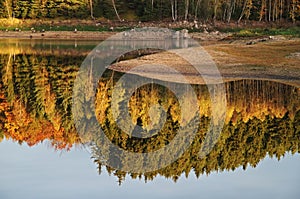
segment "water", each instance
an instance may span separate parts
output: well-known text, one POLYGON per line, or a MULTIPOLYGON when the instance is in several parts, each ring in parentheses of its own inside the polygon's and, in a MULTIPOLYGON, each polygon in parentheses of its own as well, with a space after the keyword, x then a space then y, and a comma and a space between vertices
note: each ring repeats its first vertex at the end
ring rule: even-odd
MULTIPOLYGON (((76 129, 74 125, 72 107, 72 91, 77 72, 86 55, 98 43, 71 41, 66 42, 48 41, 28 41, 12 40, 1 42, 0 67, 1 72, 0 85, 0 166, 0 198, 84 198, 115 198, 126 197, 161 198, 165 197, 180 198, 184 197, 197 198, 283 198, 298 198, 300 193, 297 185, 300 179, 299 169, 300 123, 300 93, 299 88, 277 82, 258 80, 243 80, 224 83, 226 93, 227 109, 223 131, 217 138, 214 146, 204 158, 199 157, 209 126, 217 117, 213 119, 209 91, 205 85, 191 85, 197 97, 195 102, 185 85, 167 82, 165 88, 157 84, 148 84, 135 90, 128 102, 120 95, 119 102, 120 106, 129 105, 130 122, 142 126, 126 133, 120 129, 112 113, 112 90, 123 74, 107 70, 99 81, 96 95, 95 110, 95 117, 106 136, 116 146, 135 153, 143 153, 155 151, 163 148, 173 141, 181 127, 188 132, 195 130, 195 136, 190 146, 179 159, 166 167, 155 171, 138 173, 118 171, 110 166, 117 162, 123 170, 133 165, 138 166, 147 160, 132 160, 116 156, 89 125, 76 129), (184 97, 183 101, 188 104, 197 104, 197 109, 181 109, 180 102, 168 88, 180 90, 184 97), (146 134, 155 129, 157 130, 150 139, 133 137, 129 133, 146 134), (160 105, 162 109, 153 109, 154 105, 160 105), (197 129, 191 129, 195 124, 197 129)), ((79 115, 83 120, 92 121, 89 110, 85 110, 79 115)), ((133 82, 138 81, 139 77, 132 75, 133 82)), ((161 156, 160 162, 169 158, 161 156)), ((155 168, 155 160, 149 168, 155 168)), ((124 109, 118 109, 121 116, 124 109)))

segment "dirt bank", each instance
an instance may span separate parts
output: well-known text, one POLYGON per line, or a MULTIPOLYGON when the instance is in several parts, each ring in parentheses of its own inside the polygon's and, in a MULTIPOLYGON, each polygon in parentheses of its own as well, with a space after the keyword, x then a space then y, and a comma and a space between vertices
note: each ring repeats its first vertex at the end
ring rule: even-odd
MULTIPOLYGON (((207 52, 216 65, 224 81, 230 81, 242 79, 259 79, 276 81, 300 87, 300 60, 298 56, 300 49, 300 39, 276 39, 274 38, 267 41, 253 42, 250 46, 249 41, 236 41, 232 43, 222 43, 204 46, 193 50, 197 51, 197 50, 207 52)), ((110 68, 117 71, 130 73, 161 80, 178 82, 182 82, 182 77, 181 79, 178 74, 165 69, 160 65, 166 65, 176 70, 187 79, 189 83, 196 84, 203 84, 204 80, 191 64, 176 54, 180 51, 187 51, 184 48, 183 50, 169 51, 145 56, 135 59, 120 62, 113 65, 110 68), (149 65, 146 67, 136 67, 142 65, 149 65)), ((202 75, 204 75, 212 81, 220 81, 218 80, 214 70, 207 69, 202 75)))

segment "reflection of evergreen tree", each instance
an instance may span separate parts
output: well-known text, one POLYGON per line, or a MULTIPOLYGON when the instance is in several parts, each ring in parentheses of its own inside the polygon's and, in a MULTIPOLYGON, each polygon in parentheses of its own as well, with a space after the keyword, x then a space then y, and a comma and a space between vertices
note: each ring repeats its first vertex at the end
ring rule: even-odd
MULTIPOLYGON (((198 177, 203 174, 209 174, 216 171, 234 170, 238 167, 242 167, 245 169, 249 166, 254 167, 264 158, 268 155, 280 159, 288 151, 295 153, 299 153, 299 143, 300 129, 299 125, 300 113, 299 95, 296 88, 278 83, 263 81, 244 80, 235 82, 226 83, 227 96, 228 104, 227 121, 223 129, 221 136, 211 152, 201 160, 199 154, 210 120, 210 109, 205 106, 210 106, 207 88, 204 86, 194 86, 197 93, 201 111, 200 125, 196 137, 188 151, 185 152, 181 158, 165 168, 155 171, 147 173, 128 173, 132 178, 143 177, 146 181, 151 180, 158 174, 172 179, 176 181, 183 172, 187 175, 193 170, 198 177)), ((178 114, 181 111, 177 103, 173 102, 174 97, 163 90, 160 86, 154 85, 150 85, 142 87, 135 92, 132 96, 129 103, 131 116, 134 122, 140 120, 139 124, 145 126, 149 122, 148 111, 150 106, 157 103, 157 98, 161 102, 168 111, 167 121, 158 135, 146 139, 132 138, 120 130, 111 114, 111 109, 110 105, 111 95, 110 89, 107 90, 108 80, 102 80, 99 85, 97 97, 106 95, 106 100, 96 101, 96 112, 102 128, 107 137, 116 145, 124 149, 138 153, 145 152, 149 152, 165 146, 174 139, 174 132, 176 132, 176 124, 179 125, 178 114)), ((99 173, 101 172, 101 167, 108 159, 103 162, 99 155, 103 149, 109 147, 102 143, 95 143, 93 150, 93 158, 98 165, 99 173)), ((120 163, 125 170, 132 164, 138 165, 140 160, 131 160, 123 156, 120 163)), ((107 166, 107 170, 117 176, 120 182, 125 179, 126 173, 114 169, 107 166)), ((153 162, 162 161, 160 160, 154 160, 153 162)))
MULTIPOLYGON (((225 125, 224 130, 219 140, 211 152, 207 156, 200 160, 198 154, 203 138, 203 132, 199 131, 195 140, 188 151, 186 151, 182 157, 167 167, 153 172, 139 174, 129 173, 134 179, 138 176, 144 176, 145 180, 151 180, 158 174, 172 179, 176 181, 181 174, 185 172, 186 176, 193 170, 198 178, 201 174, 209 174, 212 172, 217 172, 233 170, 242 166, 244 170, 248 166, 255 167, 263 159, 268 155, 271 157, 275 156, 278 160, 285 155, 286 152, 299 153, 300 139, 300 132, 293 124, 300 125, 291 120, 287 115, 283 118, 272 118, 268 117, 263 121, 256 119, 250 120, 246 123, 240 120, 234 125, 231 123, 225 125)), ((110 168, 110 172, 117 176, 120 180, 124 180, 126 173, 118 171, 114 171, 114 169, 110 168)), ((101 169, 101 163, 96 161, 98 156, 96 150, 94 150, 95 163, 99 164, 99 169, 101 169)), ((144 150, 142 146, 136 145, 139 150, 144 150)), ((300 110, 295 117, 299 118, 300 114, 300 110)), ((136 162, 129 162, 130 165, 136 162)), ((104 146, 99 146, 100 150, 104 146)), ((125 140, 119 142, 123 142, 128 140, 125 140)))
POLYGON ((13 80, 13 69, 12 64, 14 57, 12 54, 8 54, 10 55, 5 56, 7 55, 2 56, 1 61, 1 73, 2 77, 1 79, 3 83, 3 85, 6 89, 7 93, 7 99, 10 101, 12 101, 15 97, 14 85, 13 80))
POLYGON ((41 114, 42 108, 40 105, 39 101, 37 99, 36 94, 37 94, 34 89, 35 88, 34 79, 35 77, 32 68, 31 56, 25 55, 18 55, 17 57, 16 55, 16 60, 14 63, 14 70, 15 68, 14 77, 14 82, 16 95, 18 96, 21 102, 23 102, 24 106, 28 108, 28 112, 29 112, 38 117, 41 114))
POLYGON ((62 125, 69 130, 72 126, 71 107, 72 93, 73 83, 76 77, 78 67, 83 59, 83 57, 74 57, 68 58, 64 57, 57 57, 50 59, 47 64, 49 72, 49 77, 51 80, 50 84, 51 86, 51 91, 55 94, 56 98, 56 109, 60 114, 62 118, 62 125))

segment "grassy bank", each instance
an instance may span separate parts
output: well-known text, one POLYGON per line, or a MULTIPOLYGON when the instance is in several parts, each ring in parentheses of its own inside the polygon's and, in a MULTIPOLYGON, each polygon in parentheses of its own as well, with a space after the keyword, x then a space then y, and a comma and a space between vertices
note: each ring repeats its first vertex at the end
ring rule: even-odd
POLYGON ((34 20, 26 19, 28 20, 12 19, 0 19, 0 31, 13 31, 17 29, 21 29, 23 31, 29 31, 33 28, 37 31, 45 30, 46 31, 73 31, 76 29, 79 31, 98 31, 102 32, 107 31, 111 31, 118 32, 130 29, 136 27, 164 27, 171 28, 175 30, 186 28, 191 32, 203 32, 204 30, 213 31, 218 31, 226 33, 233 33, 233 36, 238 37, 251 37, 271 35, 287 35, 296 37, 300 37, 300 26, 294 25, 293 24, 277 25, 265 23, 260 23, 248 25, 237 25, 234 23, 229 24, 223 23, 217 23, 215 26, 211 24, 207 24, 207 28, 200 27, 196 29, 191 26, 191 23, 185 24, 178 22, 168 22, 164 21, 160 22, 156 22, 140 23, 137 21, 126 22, 112 21, 105 19, 101 18, 96 20, 67 20, 63 19, 61 20, 57 19, 53 20, 34 20))
POLYGON ((10 19, 0 19, 0 31, 14 31, 16 30, 29 31, 33 28, 37 31, 45 30, 46 31, 73 31, 76 29, 79 31, 101 31, 99 32, 108 31, 112 31, 118 32, 126 30, 131 27, 127 27, 126 24, 120 25, 114 27, 112 22, 108 21, 104 19, 101 19, 97 21, 91 20, 34 20, 26 19, 28 20, 10 19))
POLYGON ((242 29, 242 28, 231 29, 227 29, 219 30, 223 32, 228 32, 233 33, 233 36, 238 37, 248 37, 265 36, 269 36, 282 35, 289 36, 300 37, 300 27, 298 26, 294 26, 296 27, 280 28, 249 28, 242 29))

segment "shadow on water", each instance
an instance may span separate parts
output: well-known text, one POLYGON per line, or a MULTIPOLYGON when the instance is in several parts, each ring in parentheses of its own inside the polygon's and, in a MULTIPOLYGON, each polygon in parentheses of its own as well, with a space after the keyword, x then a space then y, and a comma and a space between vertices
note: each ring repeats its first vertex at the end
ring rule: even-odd
MULTIPOLYGON (((109 150, 108 146, 97 140, 97 134, 89 133, 89 126, 85 126, 86 133, 79 136, 74 126, 72 116, 72 90, 79 67, 86 55, 75 54, 63 55, 51 54, 45 55, 26 53, 5 53, 0 55, 0 139, 10 139, 21 144, 26 143, 30 146, 36 145, 48 139, 56 150, 70 149, 74 146, 85 144, 91 147, 91 158, 98 167, 99 174, 104 167, 110 173, 118 177, 121 184, 127 174, 132 178, 143 178, 147 181, 154 179, 157 174, 176 181, 183 173, 187 176, 192 172, 198 177, 212 172, 234 170, 239 167, 254 167, 263 159, 268 156, 280 159, 288 152, 299 153, 300 139, 300 92, 299 88, 277 82, 258 80, 243 80, 228 82, 224 84, 226 90, 227 110, 225 122, 222 132, 216 144, 207 156, 200 158, 198 154, 206 134, 211 118, 211 102, 208 88, 204 85, 191 85, 197 97, 197 102, 190 100, 188 90, 184 91, 186 96, 185 103, 196 103, 199 110, 181 109, 175 96, 168 88, 177 88, 179 84, 169 82, 167 88, 157 84, 148 84, 136 89, 128 104, 132 123, 139 125, 146 131, 152 130, 154 125, 162 126, 155 135, 149 138, 137 138, 124 133, 118 126, 112 114, 111 106, 112 92, 115 84, 123 74, 108 70, 99 81, 96 96, 95 108, 97 120, 106 136, 115 145, 125 150, 137 153, 145 153, 158 150, 172 142, 180 126, 192 126, 193 122, 200 121, 195 138, 188 149, 180 158, 168 166, 152 172, 142 173, 129 173, 114 169, 105 163, 111 161, 103 155, 103 150, 109 150), (151 112, 151 106, 159 104, 166 110, 164 115, 151 112), (180 114, 190 115, 187 120, 182 120, 180 114), (160 123, 163 116, 166 123, 160 123)), ((143 160, 138 161, 122 158, 118 163, 125 168, 131 164, 143 164, 143 160)), ((81 117, 88 117, 84 109, 81 117)), ((133 79, 137 77, 132 75, 133 79)))

